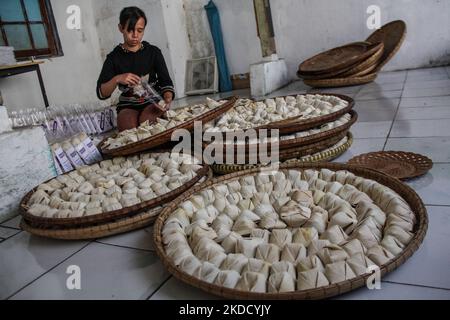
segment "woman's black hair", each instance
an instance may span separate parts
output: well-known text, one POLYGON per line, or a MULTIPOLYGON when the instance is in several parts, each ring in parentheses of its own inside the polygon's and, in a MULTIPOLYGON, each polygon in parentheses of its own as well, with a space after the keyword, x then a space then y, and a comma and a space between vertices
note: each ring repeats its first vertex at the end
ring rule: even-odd
POLYGON ((120 14, 120 24, 123 28, 127 27, 127 31, 129 32, 134 30, 137 22, 142 17, 145 21, 145 27, 147 24, 147 19, 145 14, 140 8, 136 7, 132 6, 134 7, 127 7, 123 9, 122 10, 120 14), (127 25, 128 22, 128 27, 127 25))

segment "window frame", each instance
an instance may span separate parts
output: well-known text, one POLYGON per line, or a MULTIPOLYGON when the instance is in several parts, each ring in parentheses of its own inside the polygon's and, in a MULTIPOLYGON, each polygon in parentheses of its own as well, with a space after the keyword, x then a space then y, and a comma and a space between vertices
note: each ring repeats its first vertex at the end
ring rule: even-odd
POLYGON ((43 24, 46 31, 46 36, 49 48, 41 49, 14 50, 15 56, 17 60, 26 60, 32 57, 41 58, 63 56, 63 52, 58 33, 50 0, 37 0, 39 4, 42 20, 38 21, 29 20, 26 10, 24 0, 19 0, 21 5, 24 18, 24 21, 9 21, 5 22, 0 19, 0 30, 5 46, 8 46, 7 36, 3 26, 6 25, 25 25, 27 29, 27 33, 32 47, 34 48, 34 42, 30 25, 36 24, 43 24))

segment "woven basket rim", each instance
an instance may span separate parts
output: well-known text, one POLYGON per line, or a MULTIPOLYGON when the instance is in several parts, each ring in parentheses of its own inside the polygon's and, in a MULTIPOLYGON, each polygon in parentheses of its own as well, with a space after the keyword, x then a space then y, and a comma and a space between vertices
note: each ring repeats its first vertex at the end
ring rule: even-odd
POLYGON ((358 64, 349 70, 336 76, 336 78, 354 77, 358 77, 358 75, 374 66, 377 66, 384 53, 384 43, 383 46, 376 52, 370 57, 366 60, 358 64))
MULTIPOLYGON (((323 93, 319 95, 332 96, 339 98, 348 102, 348 106, 338 111, 329 114, 313 118, 296 121, 297 117, 286 119, 281 122, 276 122, 265 125, 255 128, 255 130, 266 129, 278 129, 280 134, 287 134, 300 131, 311 129, 326 123, 334 121, 341 117, 343 115, 350 112, 354 108, 355 104, 355 99, 343 94, 323 93)), ((308 93, 306 94, 299 94, 295 96, 302 95, 316 95, 314 94, 308 93)), ((284 98, 293 95, 283 96, 284 98)))
POLYGON ((331 79, 311 80, 304 80, 304 83, 312 87, 334 87, 349 86, 365 84, 373 81, 377 78, 378 74, 375 72, 359 77, 336 78, 331 79))
POLYGON ((204 123, 213 120, 233 107, 238 99, 238 96, 233 96, 226 99, 229 101, 214 109, 204 113, 190 120, 145 139, 134 143, 110 150, 104 148, 104 144, 108 138, 106 138, 100 142, 99 147, 101 150, 102 154, 110 156, 123 156, 135 154, 161 145, 171 141, 171 136, 176 130, 183 129, 191 131, 194 129, 194 122, 201 121, 204 123))
POLYGON ((298 68, 298 73, 302 75, 322 75, 333 72, 337 70, 341 70, 346 68, 366 59, 371 56, 383 45, 381 42, 376 43, 372 43, 367 41, 360 41, 356 42, 353 42, 321 52, 307 59, 300 64, 298 68), (304 69, 307 64, 314 60, 316 60, 322 56, 325 57, 329 52, 337 50, 345 50, 345 48, 354 47, 356 46, 359 47, 365 46, 367 50, 358 55, 354 55, 353 57, 336 64, 320 70, 306 70, 304 69))
MULTIPOLYGON (((425 174, 432 169, 433 165, 433 161, 428 157, 424 155, 412 152, 404 151, 397 151, 391 150, 389 151, 379 151, 366 153, 358 155, 350 159, 348 162, 350 164, 368 167, 370 168, 370 162, 378 160, 379 161, 394 161, 402 163, 407 163, 414 166, 416 169, 415 173, 405 176, 397 176, 395 177, 404 180, 415 178, 421 176, 425 174), (413 159, 420 159, 424 162, 420 164, 416 161, 409 159, 412 156, 413 159), (385 158, 387 155, 390 159, 385 158)), ((377 169, 379 171, 383 170, 377 169)))
MULTIPOLYGON (((49 218, 37 216, 28 213, 28 207, 27 203, 40 185, 55 179, 55 177, 51 178, 35 187, 26 194, 22 199, 19 205, 19 212, 24 219, 34 224, 51 227, 52 226, 88 226, 93 224, 109 222, 114 219, 123 218, 158 206, 166 203, 172 200, 193 186, 200 180, 209 173, 210 167, 206 164, 202 164, 202 168, 196 172, 196 176, 181 186, 161 196, 159 196, 148 201, 141 202, 133 206, 113 211, 100 213, 95 215, 72 218, 49 218)), ((70 172, 63 174, 66 175, 70 173, 70 172)), ((71 171, 76 171, 76 169, 71 171)))
POLYGON ((372 37, 376 37, 378 33, 383 32, 387 28, 392 26, 393 25, 397 26, 401 30, 401 34, 398 38, 398 42, 397 43, 394 47, 390 53, 389 51, 389 54, 387 49, 384 54, 385 58, 381 60, 378 66, 377 67, 375 72, 379 72, 395 55, 400 49, 406 37, 407 31, 407 27, 406 23, 402 20, 394 20, 384 25, 379 29, 373 32, 366 40, 367 42, 371 42, 370 40, 372 37))
MULTIPOLYGON (((193 194, 211 186, 251 174, 272 170, 268 168, 257 168, 230 174, 211 180, 203 185, 189 190, 166 207, 155 222, 154 229, 154 240, 157 254, 171 274, 181 281, 210 293, 230 299, 269 299, 273 300, 288 299, 323 299, 342 294, 360 287, 364 285, 371 274, 364 274, 351 279, 327 286, 314 289, 284 293, 256 293, 227 288, 206 282, 183 272, 168 258, 163 247, 161 232, 165 221, 181 202, 187 199, 193 194)), ((428 218, 426 209, 421 199, 413 189, 397 179, 377 171, 361 167, 338 163, 310 163, 304 164, 292 163, 280 165, 279 170, 300 169, 320 169, 324 168, 332 170, 347 170, 365 178, 373 179, 397 192, 410 206, 417 218, 414 236, 401 253, 387 263, 380 267, 381 277, 394 270, 406 261, 419 247, 425 237, 428 226, 428 218)))
MULTIPOLYGON (((346 123, 338 127, 322 132, 303 137, 280 141, 273 144, 278 145, 280 152, 284 149, 299 147, 318 142, 322 141, 346 131, 355 124, 358 118, 358 114, 355 110, 351 110, 348 112, 351 116, 351 119, 346 123)), ((245 146, 245 153, 248 154, 248 150, 251 146, 255 147, 255 144, 250 144, 240 145, 234 144, 235 155, 238 151, 240 147, 245 146)), ((273 145, 267 142, 266 144, 257 144, 255 149, 259 149, 260 145, 266 145, 268 149, 273 145)), ((209 144, 204 142, 202 147, 206 148, 209 144)), ((225 151, 227 147, 227 144, 223 144, 223 150, 225 151)))
MULTIPOLYGON (((287 158, 283 160, 283 163, 290 163, 296 161, 302 163, 313 162, 330 161, 338 157, 344 153, 350 148, 353 143, 353 134, 349 131, 344 135, 349 139, 345 143, 338 147, 328 147, 332 150, 326 151, 321 151, 316 154, 318 155, 312 156, 312 155, 305 159, 291 158, 287 158)), ((211 167, 213 171, 217 174, 222 174, 222 175, 231 173, 265 166, 264 164, 246 165, 212 164, 211 167)), ((324 147, 324 150, 329 148, 324 147)), ((343 138, 340 138, 339 142, 343 138)))
POLYGON ((156 207, 151 210, 152 213, 148 212, 140 213, 133 216, 124 218, 118 221, 110 222, 92 226, 77 228, 53 229, 35 227, 23 218, 22 218, 20 223, 21 229, 34 235, 48 238, 64 240, 83 240, 103 238, 139 229, 152 225, 162 211, 164 209, 156 207))
POLYGON ((380 43, 382 44, 379 49, 366 59, 358 62, 343 69, 331 73, 327 73, 318 75, 304 75, 297 71, 297 76, 302 79, 309 80, 316 80, 334 78, 343 78, 351 76, 355 77, 356 76, 364 71, 369 74, 368 68, 376 66, 380 60, 384 52, 384 43, 380 43))

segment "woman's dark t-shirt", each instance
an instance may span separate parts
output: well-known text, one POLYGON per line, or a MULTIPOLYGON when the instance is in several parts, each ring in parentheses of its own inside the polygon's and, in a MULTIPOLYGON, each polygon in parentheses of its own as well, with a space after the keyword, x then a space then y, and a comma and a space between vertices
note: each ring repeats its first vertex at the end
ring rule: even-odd
MULTIPOLYGON (((108 54, 103 66, 101 73, 97 82, 97 94, 98 98, 104 100, 110 98, 102 96, 100 89, 101 85, 109 81, 116 75, 127 73, 132 73, 141 77, 148 77, 148 82, 161 96, 167 91, 172 92, 175 96, 173 84, 171 79, 163 56, 160 49, 155 46, 151 45, 143 40, 141 49, 136 52, 132 52, 127 50, 119 44, 112 52, 108 54)), ((147 105, 151 102, 140 99, 136 99, 133 95, 128 92, 123 92, 119 99, 118 109, 129 108, 140 108, 147 105)), ((119 85, 119 89, 124 90, 126 86, 119 85)))

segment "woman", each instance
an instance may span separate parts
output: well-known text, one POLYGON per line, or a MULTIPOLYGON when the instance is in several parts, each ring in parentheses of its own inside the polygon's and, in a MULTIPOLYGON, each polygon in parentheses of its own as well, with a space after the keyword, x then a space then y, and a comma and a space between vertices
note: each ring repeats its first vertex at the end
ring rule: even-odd
POLYGON ((158 107, 156 100, 149 98, 141 98, 134 93, 133 87, 141 84, 141 78, 148 78, 148 82, 160 95, 168 106, 175 96, 172 80, 169 75, 165 61, 160 49, 142 40, 147 22, 146 14, 138 7, 128 7, 121 10, 119 30, 123 35, 124 42, 116 47, 107 57, 97 83, 97 96, 103 100, 109 98, 118 86, 122 93, 117 108, 117 122, 119 131, 135 128, 147 120, 153 122, 157 117, 161 117, 166 111, 158 107))

